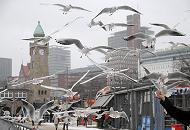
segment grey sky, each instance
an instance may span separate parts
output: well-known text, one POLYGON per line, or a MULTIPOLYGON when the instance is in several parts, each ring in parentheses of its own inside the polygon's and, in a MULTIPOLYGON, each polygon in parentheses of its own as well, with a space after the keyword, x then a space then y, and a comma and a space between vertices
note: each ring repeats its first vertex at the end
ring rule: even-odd
MULTIPOLYGON (((179 26, 176 28, 187 35, 180 38, 166 37, 158 39, 156 48, 162 48, 170 45, 169 44, 165 45, 164 41, 169 41, 190 43, 190 12, 184 12, 190 9, 190 0, 0 0, 0 32, 1 38, 0 57, 12 58, 13 62, 13 75, 18 75, 21 63, 23 62, 25 64, 30 61, 29 52, 29 42, 20 40, 20 39, 33 37, 34 30, 37 25, 37 21, 40 20, 42 27, 47 35, 60 28, 66 23, 70 21, 79 16, 83 16, 85 19, 80 19, 71 25, 55 35, 54 34, 54 38, 76 38, 80 39, 83 44, 87 46, 91 47, 99 45, 107 45, 107 39, 111 33, 118 31, 123 29, 115 29, 111 32, 106 32, 99 27, 95 27, 89 28, 87 25, 93 17, 97 15, 103 8, 108 7, 123 5, 128 5, 138 10, 144 14, 141 17, 141 26, 150 26, 149 22, 165 23, 172 27, 177 23, 180 22, 179 26), (69 4, 82 7, 93 11, 93 13, 82 11, 78 11, 74 10, 70 12, 66 15, 63 15, 59 7, 49 5, 47 6, 39 4, 42 3, 51 3, 53 4, 58 3, 67 5, 69 4)), ((98 16, 97 20, 101 20, 105 23, 118 22, 126 22, 126 16, 133 13, 129 11, 118 11, 111 16, 105 15, 98 16)), ((90 64, 86 58, 80 59, 80 54, 75 46, 71 46, 72 59, 71 57, 72 68, 81 67, 90 64)), ((93 53, 92 56, 98 60, 103 56, 98 54, 98 56, 93 53)), ((158 31, 162 28, 152 26, 152 30, 158 31)), ((51 40, 50 45, 59 45, 55 41, 51 40)))

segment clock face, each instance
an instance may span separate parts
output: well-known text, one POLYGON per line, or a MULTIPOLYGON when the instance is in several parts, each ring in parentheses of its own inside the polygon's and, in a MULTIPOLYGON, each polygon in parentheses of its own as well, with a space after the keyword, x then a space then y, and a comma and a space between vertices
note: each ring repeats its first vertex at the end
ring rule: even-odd
POLYGON ((40 55, 44 55, 44 49, 40 49, 39 52, 40 55))

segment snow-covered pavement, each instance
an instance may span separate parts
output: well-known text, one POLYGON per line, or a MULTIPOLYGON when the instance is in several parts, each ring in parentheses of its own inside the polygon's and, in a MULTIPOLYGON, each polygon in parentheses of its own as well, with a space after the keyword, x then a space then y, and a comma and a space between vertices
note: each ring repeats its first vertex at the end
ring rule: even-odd
MULTIPOLYGON (((43 123, 40 127, 39 125, 39 130, 55 130, 55 127, 53 123, 43 123)), ((79 127, 75 126, 69 126, 69 130, 101 130, 97 128, 87 128, 84 126, 77 126, 79 127)), ((58 127, 58 130, 63 130, 63 126, 61 123, 58 127)))

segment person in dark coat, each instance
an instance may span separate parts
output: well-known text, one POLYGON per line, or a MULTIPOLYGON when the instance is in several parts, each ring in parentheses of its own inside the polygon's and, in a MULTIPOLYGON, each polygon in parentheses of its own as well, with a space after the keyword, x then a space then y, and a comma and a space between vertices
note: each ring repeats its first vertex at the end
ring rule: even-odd
POLYGON ((160 90, 157 90, 155 94, 156 94, 156 98, 157 96, 160 100, 160 103, 165 109, 170 116, 174 118, 178 121, 182 123, 185 127, 185 130, 190 130, 190 111, 184 111, 176 107, 170 102, 168 98, 163 95, 160 90))

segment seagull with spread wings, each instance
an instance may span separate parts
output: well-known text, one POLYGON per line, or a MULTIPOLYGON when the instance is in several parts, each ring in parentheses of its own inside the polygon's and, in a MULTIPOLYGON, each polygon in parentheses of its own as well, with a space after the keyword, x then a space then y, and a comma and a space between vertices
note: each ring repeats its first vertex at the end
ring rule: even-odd
POLYGON ((135 39, 140 39, 145 40, 144 45, 147 49, 148 48, 151 47, 152 49, 156 41, 156 38, 164 36, 185 36, 185 34, 183 34, 180 32, 179 32, 176 30, 164 29, 166 30, 162 30, 155 35, 156 36, 151 36, 141 32, 136 33, 127 37, 124 37, 124 40, 129 41, 135 39))
POLYGON ((85 78, 85 76, 89 73, 89 69, 78 81, 74 83, 70 89, 61 88, 59 87, 55 87, 43 85, 40 86, 47 89, 58 90, 56 91, 61 91, 65 92, 64 96, 67 97, 72 97, 78 92, 73 92, 73 88, 83 79, 85 78))
POLYGON ((56 39, 56 42, 63 45, 70 45, 74 44, 78 47, 82 54, 81 56, 81 58, 84 53, 85 57, 89 52, 94 50, 102 53, 106 53, 105 52, 101 50, 103 49, 114 50, 114 48, 107 46, 99 46, 91 48, 90 48, 83 46, 83 44, 77 39, 56 39))
POLYGON ((99 13, 99 14, 94 17, 94 19, 100 15, 104 13, 109 13, 111 15, 118 10, 127 10, 132 11, 136 13, 141 14, 140 12, 136 10, 129 6, 113 6, 115 7, 105 8, 99 13))
MULTIPOLYGON (((168 85, 165 85, 165 81, 163 80, 161 80, 161 78, 156 79, 158 80, 152 79, 151 78, 149 79, 156 88, 157 89, 161 91, 161 93, 167 97, 171 96, 172 93, 177 91, 176 90, 175 88, 176 86, 181 84, 184 83, 189 82, 185 80, 180 80, 168 85)), ((152 74, 150 72, 146 67, 142 66, 145 71, 147 75, 152 74)))
MULTIPOLYGON (((31 118, 31 121, 34 123, 38 123, 38 125, 44 120, 43 118, 43 114, 54 105, 54 101, 53 100, 46 103, 39 108, 40 109, 35 110, 34 106, 32 104, 25 100, 21 99, 22 102, 25 109, 26 109, 28 119, 29 118, 31 118)), ((34 125, 33 123, 32 125, 34 125)))
POLYGON ((135 26, 134 24, 118 23, 111 23, 109 24, 105 24, 100 27, 103 27, 108 28, 109 31, 112 31, 114 27, 122 27, 135 26))
POLYGON ((92 28, 90 27, 98 25, 100 26, 105 30, 106 32, 106 28, 104 27, 102 27, 104 24, 103 25, 102 21, 99 21, 95 22, 93 18, 88 25, 88 27, 92 28))
POLYGON ((190 81, 190 75, 184 73, 179 71, 175 71, 177 72, 167 73, 168 74, 157 73, 153 72, 155 73, 151 73, 145 76, 140 79, 139 78, 139 82, 141 82, 146 81, 151 79, 152 80, 158 81, 159 80, 164 83, 164 84, 170 80, 183 80, 190 81))
POLYGON ((101 76, 105 76, 106 74, 107 78, 113 78, 115 76, 122 78, 128 79, 136 83, 137 83, 137 80, 134 79, 127 75, 121 72, 127 71, 129 68, 120 70, 116 70, 112 68, 106 67, 108 66, 100 65, 95 62, 90 58, 87 56, 88 59, 96 66, 103 71, 102 72, 102 73, 99 74, 79 84, 84 84, 96 78, 101 76))
POLYGON ((76 6, 72 6, 70 3, 70 5, 56 4, 50 4, 52 5, 61 7, 62 9, 59 10, 63 11, 63 14, 67 14, 71 9, 84 10, 82 11, 93 12, 91 11, 81 7, 76 6))

